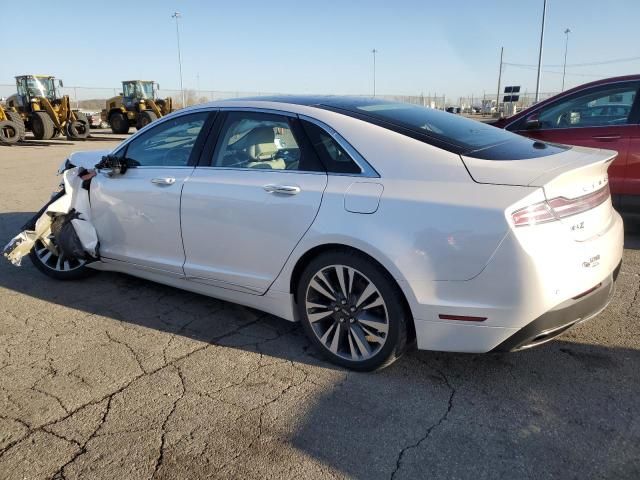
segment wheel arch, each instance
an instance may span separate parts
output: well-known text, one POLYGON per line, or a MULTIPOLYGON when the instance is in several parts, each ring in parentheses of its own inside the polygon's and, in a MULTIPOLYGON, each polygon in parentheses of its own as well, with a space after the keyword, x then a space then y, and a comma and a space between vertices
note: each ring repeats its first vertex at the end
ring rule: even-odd
POLYGON ((365 258, 375 264, 385 273, 401 294, 401 302, 410 321, 408 322, 407 329, 408 338, 409 342, 413 342, 416 338, 415 326, 412 311, 406 293, 390 270, 373 256, 369 253, 357 247, 339 243, 328 243, 314 246, 308 250, 298 258, 291 272, 289 283, 289 292, 292 296, 294 304, 297 304, 296 299, 295 291, 304 270, 311 261, 319 255, 328 252, 342 251, 346 252, 355 253, 365 258))

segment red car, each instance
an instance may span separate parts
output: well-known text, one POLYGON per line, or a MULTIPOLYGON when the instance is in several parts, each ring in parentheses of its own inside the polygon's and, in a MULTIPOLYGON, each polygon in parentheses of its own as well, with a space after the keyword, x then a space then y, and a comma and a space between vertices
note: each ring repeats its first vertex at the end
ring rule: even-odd
POLYGON ((614 206, 623 213, 632 214, 640 214, 640 100, 636 94, 640 87, 640 75, 631 75, 600 80, 579 86, 543 101, 508 118, 498 120, 494 125, 526 136, 548 142, 616 150, 619 154, 609 169, 610 185, 614 206))

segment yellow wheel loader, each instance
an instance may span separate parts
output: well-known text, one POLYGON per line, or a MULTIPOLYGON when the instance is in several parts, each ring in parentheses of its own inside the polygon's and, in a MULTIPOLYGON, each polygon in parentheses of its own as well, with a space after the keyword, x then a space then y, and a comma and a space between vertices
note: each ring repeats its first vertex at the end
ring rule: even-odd
POLYGON ((107 100, 106 107, 102 112, 102 120, 109 123, 113 133, 120 134, 128 133, 129 129, 134 126, 139 129, 173 111, 172 98, 161 99, 156 98, 159 85, 152 81, 134 80, 122 81, 122 91, 120 95, 107 100))
POLYGON ((0 144, 7 145, 12 145, 24 139, 25 135, 25 126, 21 116, 16 112, 5 110, 0 104, 0 144))
POLYGON ((87 138, 90 132, 88 120, 83 114, 74 112, 71 107, 69 97, 60 93, 59 88, 63 87, 62 81, 48 75, 24 75, 16 77, 17 93, 8 98, 6 103, 8 111, 17 113, 22 119, 27 130, 31 131, 36 140, 48 140, 64 133, 68 139, 74 140, 87 138))

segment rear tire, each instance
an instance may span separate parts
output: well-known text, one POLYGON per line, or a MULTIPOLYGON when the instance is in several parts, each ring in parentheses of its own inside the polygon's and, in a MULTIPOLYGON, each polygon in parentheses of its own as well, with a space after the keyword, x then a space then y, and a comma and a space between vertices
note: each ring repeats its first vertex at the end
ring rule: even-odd
POLYGON ((129 132, 129 123, 128 119, 124 113, 120 112, 115 112, 110 115, 109 121, 113 134, 125 134, 129 132))
POLYGON ((52 138, 54 134, 55 130, 55 126, 53 121, 46 112, 37 111, 32 113, 31 120, 31 129, 36 140, 48 140, 52 138))
POLYGON ((411 320, 402 300, 402 293, 390 275, 379 265, 365 256, 356 252, 335 250, 321 254, 307 265, 302 274, 296 292, 296 300, 299 318, 308 337, 327 359, 336 364, 358 371, 370 371, 386 367, 399 358, 406 349, 407 339, 407 325, 411 320))
POLYGON ((21 115, 17 112, 12 111, 8 111, 6 114, 10 121, 14 122, 18 126, 20 141, 24 141, 26 136, 26 130, 24 122, 21 115))
POLYGON ((17 143, 20 139, 20 134, 18 125, 11 121, 4 120, 0 122, 0 144, 9 145, 13 145, 17 143))
POLYGON ((136 127, 139 130, 143 128, 154 121, 158 118, 154 112, 150 110, 143 110, 138 116, 136 127))

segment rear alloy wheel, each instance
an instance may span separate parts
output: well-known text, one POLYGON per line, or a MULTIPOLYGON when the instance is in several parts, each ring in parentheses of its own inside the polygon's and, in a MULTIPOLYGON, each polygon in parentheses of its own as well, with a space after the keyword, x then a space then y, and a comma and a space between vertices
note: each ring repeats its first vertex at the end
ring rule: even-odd
POLYGON ((297 294, 298 311, 306 332, 311 340, 330 361, 355 370, 370 371, 389 365, 402 354, 406 346, 407 316, 400 299, 402 294, 387 273, 365 257, 351 252, 331 252, 322 255, 308 265, 302 275, 297 294))
POLYGON ((31 129, 36 140, 48 140, 52 138, 54 134, 55 130, 55 126, 53 121, 47 113, 41 111, 37 111, 32 113, 31 120, 31 129))
POLYGON ((3 120, 5 121, 0 121, 0 144, 9 145, 13 145, 17 143, 20 139, 20 133, 19 128, 17 124, 11 121, 3 120))
POLYGON ((109 122, 111 126, 112 132, 115 134, 125 134, 129 132, 129 123, 128 119, 125 114, 121 112, 115 111, 117 112, 112 113, 109 119, 109 122))
POLYGON ((66 258, 44 245, 42 241, 38 240, 35 244, 29 255, 31 260, 35 267, 47 276, 60 280, 74 280, 84 278, 96 272, 96 271, 88 268, 84 259, 66 258))

